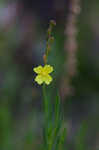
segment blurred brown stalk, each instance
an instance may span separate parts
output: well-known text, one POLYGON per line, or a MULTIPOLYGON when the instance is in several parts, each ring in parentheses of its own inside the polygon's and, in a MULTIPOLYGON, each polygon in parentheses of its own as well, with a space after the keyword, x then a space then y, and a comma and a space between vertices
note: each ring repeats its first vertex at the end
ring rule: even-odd
POLYGON ((66 22, 64 34, 65 34, 65 37, 64 48, 66 55, 66 59, 64 65, 64 71, 65 73, 62 79, 61 86, 61 95, 64 100, 67 96, 68 96, 72 94, 73 94, 74 89, 73 88, 70 84, 72 77, 74 77, 76 75, 77 71, 77 50, 78 46, 77 39, 76 40, 78 30, 77 29, 77 22, 78 16, 80 12, 80 0, 70 0, 69 6, 69 10, 66 22))

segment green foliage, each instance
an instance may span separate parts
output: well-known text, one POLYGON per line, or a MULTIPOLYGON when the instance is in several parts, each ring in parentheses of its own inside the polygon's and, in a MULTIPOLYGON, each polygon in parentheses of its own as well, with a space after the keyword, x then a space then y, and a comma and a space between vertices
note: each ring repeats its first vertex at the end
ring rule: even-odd
POLYGON ((7 107, 3 105, 0 105, 3 107, 0 107, 0 149, 3 150, 8 149, 6 150, 11 150, 11 146, 10 141, 11 143, 10 139, 11 141, 11 115, 7 107))
POLYGON ((83 122, 79 131, 75 139, 75 149, 78 150, 87 150, 86 143, 86 136, 88 128, 87 124, 85 123, 87 122, 83 122))
POLYGON ((52 106, 51 101, 49 101, 49 100, 46 96, 46 89, 45 85, 43 85, 43 89, 44 101, 45 122, 43 133, 43 137, 44 143, 43 150, 62 150, 63 148, 66 132, 66 130, 63 126, 63 122, 61 113, 60 108, 61 104, 60 103, 60 99, 58 94, 57 94, 54 106, 55 107, 52 106), (55 109, 54 110, 53 112, 53 108, 55 109), (53 117, 54 115, 54 119, 53 117))

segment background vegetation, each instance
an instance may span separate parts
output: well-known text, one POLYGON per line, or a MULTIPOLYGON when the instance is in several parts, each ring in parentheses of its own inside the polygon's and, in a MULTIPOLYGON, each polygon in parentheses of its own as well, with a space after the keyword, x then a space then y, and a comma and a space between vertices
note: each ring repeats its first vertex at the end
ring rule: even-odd
MULTIPOLYGON (((48 25, 50 19, 55 19, 57 24, 53 32, 55 39, 49 58, 50 64, 54 66, 55 72, 53 73, 54 81, 48 88, 48 97, 51 101, 52 105, 54 100, 56 90, 61 88, 63 81, 61 80, 63 76, 67 77, 64 70, 64 62, 66 62, 68 57, 67 53, 64 50, 64 43, 66 38, 64 34, 65 27, 67 23, 67 17, 68 19, 70 0, 42 0, 44 1, 36 0, 12 0, 1 0, 0 3, 0 150, 39 150, 42 145, 42 131, 44 119, 42 105, 42 94, 41 87, 35 83, 33 79, 35 75, 32 70, 36 65, 43 64, 42 56, 45 50, 46 42, 46 33, 48 25)), ((77 39, 77 44, 78 46, 76 54, 77 66, 77 72, 72 78, 70 83, 73 90, 69 96, 62 99, 63 111, 65 123, 65 127, 67 128, 65 143, 64 149, 69 150, 99 150, 99 41, 99 18, 99 0, 82 0, 80 5, 81 11, 77 19, 77 27, 78 32, 77 39)))

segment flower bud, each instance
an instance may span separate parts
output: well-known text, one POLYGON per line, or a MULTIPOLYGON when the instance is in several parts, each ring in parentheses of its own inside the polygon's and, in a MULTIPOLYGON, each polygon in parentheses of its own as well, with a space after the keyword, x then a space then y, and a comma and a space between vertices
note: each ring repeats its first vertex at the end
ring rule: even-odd
POLYGON ((47 62, 47 57, 45 53, 43 56, 44 64, 48 63, 47 62))

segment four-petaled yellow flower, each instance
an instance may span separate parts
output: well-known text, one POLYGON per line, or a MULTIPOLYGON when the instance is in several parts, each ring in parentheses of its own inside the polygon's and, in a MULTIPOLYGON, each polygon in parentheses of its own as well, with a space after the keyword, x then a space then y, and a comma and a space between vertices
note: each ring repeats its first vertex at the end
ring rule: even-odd
POLYGON ((43 83, 47 84, 48 86, 52 80, 52 78, 49 74, 53 71, 53 67, 49 65, 46 64, 43 68, 41 65, 33 69, 35 73, 36 72, 38 74, 35 79, 36 82, 41 85, 43 83))

